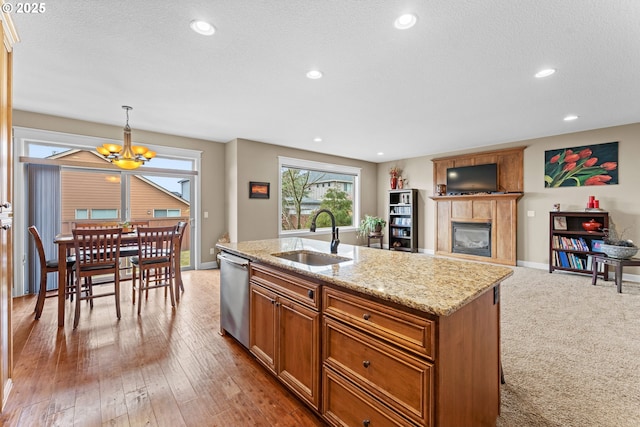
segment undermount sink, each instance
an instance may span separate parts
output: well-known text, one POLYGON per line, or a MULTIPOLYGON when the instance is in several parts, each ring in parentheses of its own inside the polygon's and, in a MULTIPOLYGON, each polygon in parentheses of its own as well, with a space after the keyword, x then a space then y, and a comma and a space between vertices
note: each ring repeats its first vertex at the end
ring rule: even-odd
POLYGON ((322 266, 336 264, 347 261, 351 261, 352 259, 331 254, 327 254, 304 250, 295 250, 297 251, 292 251, 272 254, 273 256, 295 262, 311 266, 322 266))

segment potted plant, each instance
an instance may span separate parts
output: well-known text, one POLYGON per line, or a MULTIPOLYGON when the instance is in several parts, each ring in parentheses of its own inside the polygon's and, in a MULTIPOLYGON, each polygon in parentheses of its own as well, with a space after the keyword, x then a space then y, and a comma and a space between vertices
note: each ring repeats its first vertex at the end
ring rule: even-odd
POLYGON ((128 233, 132 231, 131 225, 129 221, 126 221, 118 223, 118 226, 122 228, 122 232, 124 233, 128 233))
POLYGON ((630 259, 638 252, 638 248, 632 240, 628 240, 623 238, 624 233, 626 230, 619 234, 616 229, 612 221, 611 222, 610 227, 603 230, 605 234, 604 241, 602 245, 602 252, 608 256, 613 258, 624 259, 630 259))
POLYGON ((381 234, 383 229, 386 225, 386 221, 382 218, 374 216, 366 215, 365 214, 365 218, 361 220, 360 225, 358 229, 358 235, 362 237, 366 237, 369 235, 381 234))

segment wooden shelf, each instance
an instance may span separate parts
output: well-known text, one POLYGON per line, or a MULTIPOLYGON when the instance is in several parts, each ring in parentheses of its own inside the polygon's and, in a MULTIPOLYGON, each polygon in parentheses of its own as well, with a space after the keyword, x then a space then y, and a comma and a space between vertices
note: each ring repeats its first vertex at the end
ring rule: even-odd
POLYGON ((400 190, 390 190, 388 207, 389 249, 394 250, 412 252, 417 252, 418 248, 417 213, 417 195, 418 193, 416 189, 404 189, 400 190), (394 244, 400 246, 394 247, 394 244))
MULTIPOLYGON (((567 271, 586 274, 592 274, 591 255, 601 253, 593 250, 595 241, 603 240, 605 235, 604 231, 586 231, 582 226, 582 222, 588 222, 593 219, 603 225, 601 229, 609 228, 609 212, 590 212, 562 211, 560 212, 550 212, 549 219, 549 272, 557 271, 567 271)), ((597 274, 605 278, 608 276, 608 265, 602 264, 602 270, 597 274)))

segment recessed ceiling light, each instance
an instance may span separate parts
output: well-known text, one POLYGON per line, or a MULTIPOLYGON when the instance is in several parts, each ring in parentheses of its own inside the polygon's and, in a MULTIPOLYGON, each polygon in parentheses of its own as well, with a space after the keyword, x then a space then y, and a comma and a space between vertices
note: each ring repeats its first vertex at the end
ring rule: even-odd
POLYGON ((215 32, 215 27, 209 23, 205 21, 197 20, 193 20, 190 24, 191 29, 197 33, 203 35, 213 35, 215 32))
POLYGON ((306 73, 306 76, 310 79, 318 79, 322 78, 323 74, 321 71, 317 70, 311 70, 306 73))
POLYGON ((579 116, 575 115, 568 115, 562 120, 567 121, 572 121, 578 119, 579 116))
POLYGON ((547 77, 555 73, 556 71, 556 69, 548 68, 550 69, 544 69, 536 73, 535 76, 537 78, 542 78, 547 77))
POLYGON ((412 14, 406 14, 399 16, 394 22, 394 26, 398 29, 408 29, 412 27, 416 24, 417 20, 417 16, 412 14))
POLYGON ((315 142, 322 142, 322 138, 318 137, 317 137, 312 140, 315 142))
POLYGON ((383 156, 384 154, 384 152, 378 152, 377 155, 379 156, 383 156))

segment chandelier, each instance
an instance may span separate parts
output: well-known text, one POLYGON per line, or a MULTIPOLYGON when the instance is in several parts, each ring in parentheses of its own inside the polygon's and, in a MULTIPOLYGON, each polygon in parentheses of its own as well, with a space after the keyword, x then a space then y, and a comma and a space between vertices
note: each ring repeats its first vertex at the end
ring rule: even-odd
POLYGON ((136 169, 146 162, 156 156, 156 152, 148 150, 145 146, 131 146, 131 129, 129 125, 129 112, 133 108, 129 106, 121 106, 126 112, 126 124, 124 128, 124 146, 110 143, 105 143, 95 149, 108 160, 120 168, 129 170, 136 169))

